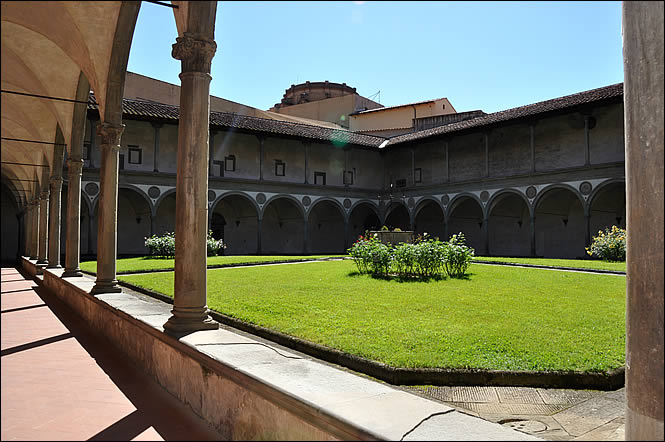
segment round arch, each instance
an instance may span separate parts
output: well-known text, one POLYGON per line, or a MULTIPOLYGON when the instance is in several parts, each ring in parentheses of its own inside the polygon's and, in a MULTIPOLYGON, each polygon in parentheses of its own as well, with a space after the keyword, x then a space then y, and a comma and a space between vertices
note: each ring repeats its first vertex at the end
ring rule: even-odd
POLYGON ((535 252, 536 256, 552 258, 585 258, 585 232, 586 226, 583 200, 571 185, 553 184, 540 191, 533 205, 535 224, 535 252))
POLYGON ((175 199, 176 188, 174 187, 160 194, 154 204, 155 212, 156 214, 162 201, 172 195, 175 199))
POLYGON ((615 225, 623 229, 626 229, 626 184, 624 179, 610 179, 598 185, 591 194, 588 199, 587 207, 589 218, 589 225, 590 237, 595 236, 598 232, 615 225))
POLYGON ((301 201, 295 197, 289 194, 278 194, 271 197, 263 204, 260 213, 262 219, 267 207, 275 200, 280 199, 287 199, 291 201, 297 207, 301 214, 303 220, 305 220, 306 210, 301 201))
POLYGON ((531 207, 524 194, 514 189, 503 189, 492 196, 487 205, 488 237, 488 255, 493 256, 501 256, 518 257, 531 255, 531 207))
POLYGON ((268 200, 262 209, 261 224, 261 252, 268 254, 300 254, 305 252, 305 235, 304 228, 305 224, 304 211, 298 200, 290 195, 276 195, 268 200))
POLYGON ((483 239, 483 234, 484 212, 482 204, 476 195, 467 192, 456 195, 451 201, 448 206, 448 234, 451 235, 461 232, 465 235, 466 244, 474 249, 478 255, 485 252, 485 243, 483 239))
POLYGON ((414 230, 417 235, 423 235, 425 232, 430 237, 438 238, 443 241, 447 240, 445 228, 445 213, 438 200, 431 197, 426 197, 420 200, 414 211, 414 230))
POLYGON ((345 250, 345 234, 346 214, 342 205, 337 201, 331 198, 324 197, 319 199, 310 206, 307 216, 308 227, 307 232, 308 252, 318 254, 331 253, 342 254, 345 250))
POLYGON ((381 226, 379 207, 370 200, 361 200, 351 206, 348 217, 348 231, 347 244, 352 244, 362 235, 367 231, 374 230, 378 230, 381 226))
POLYGON ((390 229, 400 228, 401 230, 406 231, 411 230, 411 214, 406 204, 400 201, 393 201, 387 206, 384 224, 390 229))
POLYGON ((224 251, 224 255, 244 255, 257 253, 258 247, 258 225, 259 208, 254 199, 242 192, 230 191, 224 193, 214 201, 209 211, 210 217, 209 229, 213 232, 213 237, 217 239, 223 239, 227 247, 224 251))

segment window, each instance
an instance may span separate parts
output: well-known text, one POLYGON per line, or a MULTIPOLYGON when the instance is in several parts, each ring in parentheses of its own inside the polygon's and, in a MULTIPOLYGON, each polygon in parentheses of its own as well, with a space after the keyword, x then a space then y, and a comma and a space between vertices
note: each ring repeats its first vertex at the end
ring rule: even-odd
POLYGON ((422 181, 422 168, 415 168, 414 171, 414 182, 417 183, 421 183, 422 181))
POLYGON ((285 169, 286 165, 283 161, 279 160, 275 160, 275 175, 278 176, 285 176, 285 169))
POLYGON ((128 145, 128 163, 131 164, 141 164, 142 162, 142 151, 140 147, 136 145, 128 145))
POLYGON ((326 173, 322 172, 316 172, 315 170, 314 175, 314 184, 317 185, 325 185, 326 183, 326 173))
POLYGON ((352 185, 354 180, 354 171, 352 170, 350 171, 344 171, 343 180, 343 184, 348 185, 352 185))
POLYGON ((216 170, 217 172, 216 176, 223 177, 224 175, 224 161, 217 160, 213 160, 213 175, 216 170))
POLYGON ((395 183, 395 186, 398 188, 406 187, 406 179, 397 179, 395 183))
POLYGON ((235 171, 236 163, 235 155, 230 155, 225 157, 224 166, 224 170, 227 171, 235 171))

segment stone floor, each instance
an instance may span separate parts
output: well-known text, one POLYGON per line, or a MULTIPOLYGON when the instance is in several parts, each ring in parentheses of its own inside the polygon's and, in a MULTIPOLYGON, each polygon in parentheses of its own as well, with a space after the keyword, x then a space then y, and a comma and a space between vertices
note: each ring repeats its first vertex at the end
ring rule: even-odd
POLYGON ((219 435, 186 407, 126 360, 124 356, 95 337, 81 320, 60 304, 56 298, 40 289, 33 281, 27 280, 14 268, 2 268, 1 303, 1 440, 219 440, 219 435))
POLYGON ((576 390, 517 387, 444 387, 427 386, 423 387, 408 387, 407 390, 442 402, 468 414, 492 421, 547 440, 561 441, 568 440, 609 441, 625 440, 624 427, 625 405, 625 388, 616 391, 576 390))

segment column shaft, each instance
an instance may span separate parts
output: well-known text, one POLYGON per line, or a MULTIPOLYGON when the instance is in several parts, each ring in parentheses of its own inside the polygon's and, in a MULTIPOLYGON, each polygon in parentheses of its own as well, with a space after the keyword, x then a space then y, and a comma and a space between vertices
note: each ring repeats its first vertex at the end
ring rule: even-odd
POLYGON ((32 218, 31 239, 31 243, 30 252, 31 250, 30 258, 34 260, 38 259, 39 243, 39 222, 40 208, 39 199, 37 198, 33 203, 32 218))
POLYGON ((208 316, 206 263, 207 253, 206 241, 208 218, 209 112, 210 63, 216 49, 215 42, 198 35, 185 32, 173 46, 172 56, 182 61, 179 129, 178 136, 176 191, 176 214, 175 235, 176 241, 174 287, 174 302, 173 315, 164 325, 165 331, 175 334, 207 329, 216 329, 219 325, 208 316))
POLYGON ((121 133, 122 134, 125 125, 115 126, 103 122, 97 129, 101 139, 100 192, 98 206, 97 247, 97 275, 95 285, 91 291, 92 294, 115 292, 120 292, 121 288, 117 285, 116 274, 117 239, 117 206, 118 184, 118 165, 121 133))
POLYGON ((40 201, 39 238, 39 248, 37 264, 47 264, 48 252, 48 220, 49 198, 49 190, 41 192, 40 201))
POLYGON ((48 268, 60 268, 60 243, 61 221, 61 193, 63 180, 59 177, 52 177, 50 182, 49 223, 48 263, 48 268))
POLYGON ((80 266, 80 220, 81 198, 81 179, 83 163, 82 159, 69 158, 68 163, 68 182, 67 205, 66 221, 67 225, 65 248, 65 270, 62 277, 76 276, 81 276, 80 266))

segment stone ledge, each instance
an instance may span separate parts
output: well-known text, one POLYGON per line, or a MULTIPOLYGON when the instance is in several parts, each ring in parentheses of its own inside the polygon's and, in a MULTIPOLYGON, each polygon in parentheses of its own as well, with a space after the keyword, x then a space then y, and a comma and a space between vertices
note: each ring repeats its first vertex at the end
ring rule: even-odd
POLYGON ((294 439, 317 440, 345 439, 364 440, 399 440, 410 434, 430 434, 436 439, 475 440, 475 436, 464 437, 470 419, 486 440, 535 440, 539 439, 481 419, 468 416, 438 402, 423 398, 289 352, 276 345, 265 344, 225 329, 197 332, 178 339, 165 334, 161 325, 169 315, 162 303, 150 297, 128 292, 91 296, 88 292, 94 283, 88 276, 61 278, 62 269, 45 269, 43 287, 54 293, 160 383, 166 389, 214 426, 227 439, 294 439))
MULTIPOLYGON (((210 310, 209 315, 218 322, 261 337, 322 360, 339 365, 395 385, 477 386, 502 386, 610 390, 615 390, 624 386, 625 378, 625 367, 608 372, 592 373, 568 371, 552 371, 548 372, 526 371, 454 369, 414 369, 394 367, 317 344, 262 327, 210 310)), ((118 284, 171 304, 174 300, 167 296, 121 280, 118 284)))

